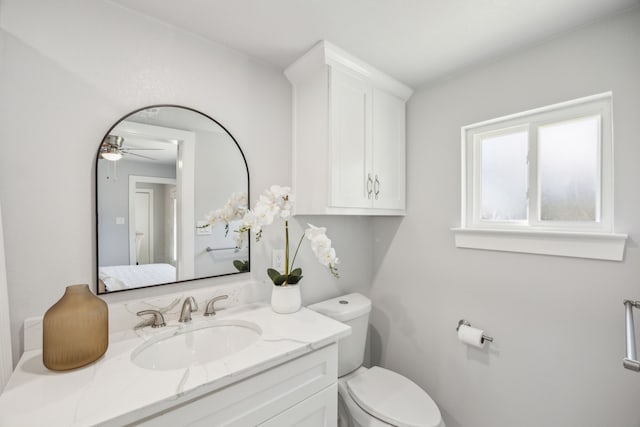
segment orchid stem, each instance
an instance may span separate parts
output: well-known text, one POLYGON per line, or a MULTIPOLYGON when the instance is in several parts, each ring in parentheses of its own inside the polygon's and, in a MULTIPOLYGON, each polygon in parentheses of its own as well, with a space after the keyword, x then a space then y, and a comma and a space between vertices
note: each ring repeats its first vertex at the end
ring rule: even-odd
POLYGON ((292 270, 293 270, 293 266, 295 262, 298 252, 298 251, 305 236, 304 234, 303 234, 300 239, 295 251, 293 259, 291 265, 292 270))
POLYGON ((285 271, 284 273, 287 277, 289 273, 289 238, 288 221, 285 221, 285 271))

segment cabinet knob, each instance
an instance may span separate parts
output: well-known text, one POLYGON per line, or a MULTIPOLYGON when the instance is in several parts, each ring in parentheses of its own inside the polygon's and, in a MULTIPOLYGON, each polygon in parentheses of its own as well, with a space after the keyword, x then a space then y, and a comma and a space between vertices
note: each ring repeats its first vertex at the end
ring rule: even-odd
POLYGON ((371 199, 373 190, 372 188, 373 186, 373 181, 371 175, 372 174, 368 174, 367 181, 367 195, 368 199, 371 199))
POLYGON ((375 175, 374 190, 375 195, 375 199, 378 200, 378 197, 380 193, 380 182, 378 176, 379 175, 375 175))

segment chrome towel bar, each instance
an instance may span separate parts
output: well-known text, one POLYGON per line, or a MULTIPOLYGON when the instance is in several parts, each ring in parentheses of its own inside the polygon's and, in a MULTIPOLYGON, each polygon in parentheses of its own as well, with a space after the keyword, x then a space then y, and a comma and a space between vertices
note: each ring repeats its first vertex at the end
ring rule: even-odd
POLYGON ((640 372, 640 361, 637 360, 635 337, 635 332, 633 314, 633 308, 640 308, 640 301, 624 300, 626 323, 626 356, 623 360, 623 364, 624 368, 638 372, 640 372))

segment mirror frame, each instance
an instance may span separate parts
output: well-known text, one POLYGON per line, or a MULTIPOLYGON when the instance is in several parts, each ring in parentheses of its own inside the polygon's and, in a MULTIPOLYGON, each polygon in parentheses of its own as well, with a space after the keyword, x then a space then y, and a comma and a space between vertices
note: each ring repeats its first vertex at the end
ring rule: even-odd
POLYGON ((98 171, 98 163, 100 159, 100 149, 105 139, 113 130, 118 125, 132 115, 148 109, 166 107, 178 108, 190 111, 200 115, 212 121, 220 127, 231 139, 235 144, 241 155, 243 160, 247 175, 247 206, 251 206, 250 201, 250 175, 246 157, 242 149, 233 135, 228 130, 225 126, 207 114, 193 108, 175 104, 154 104, 131 111, 117 120, 107 131, 100 141, 96 155, 94 179, 95 199, 94 211, 95 221, 95 234, 96 238, 95 245, 95 276, 96 282, 95 286, 97 295, 107 295, 122 292, 168 285, 171 285, 199 280, 233 275, 251 272, 251 246, 250 241, 247 241, 248 256, 249 264, 249 270, 245 272, 240 271, 196 278, 144 286, 128 289, 123 289, 106 292, 100 292, 99 263, 99 220, 98 209, 99 199, 98 186, 99 182, 98 171))

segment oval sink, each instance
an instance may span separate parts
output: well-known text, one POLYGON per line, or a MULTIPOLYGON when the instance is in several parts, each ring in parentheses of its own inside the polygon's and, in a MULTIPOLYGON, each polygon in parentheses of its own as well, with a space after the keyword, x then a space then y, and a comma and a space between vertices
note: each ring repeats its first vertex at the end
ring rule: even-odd
POLYGON ((240 320, 222 320, 211 322, 203 322, 191 325, 156 336, 147 341, 135 349, 131 356, 132 362, 143 368, 155 370, 165 370, 182 369, 192 366, 206 363, 232 355, 248 347, 257 341, 262 333, 261 327, 253 323, 240 320))

